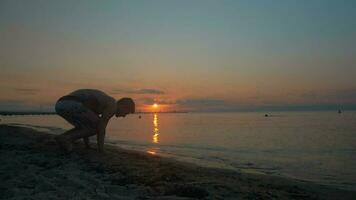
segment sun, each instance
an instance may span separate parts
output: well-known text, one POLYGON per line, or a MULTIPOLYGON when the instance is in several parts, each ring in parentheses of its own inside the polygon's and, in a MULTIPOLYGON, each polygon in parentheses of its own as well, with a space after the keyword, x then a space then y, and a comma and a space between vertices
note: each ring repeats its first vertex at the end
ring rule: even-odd
POLYGON ((152 106, 154 107, 152 108, 157 108, 158 106, 157 102, 156 104, 155 102, 152 106))

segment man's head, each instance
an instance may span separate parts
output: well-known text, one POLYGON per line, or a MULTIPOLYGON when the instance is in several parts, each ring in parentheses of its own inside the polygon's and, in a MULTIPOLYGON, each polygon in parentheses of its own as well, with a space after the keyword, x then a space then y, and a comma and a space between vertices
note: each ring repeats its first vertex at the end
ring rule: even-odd
POLYGON ((116 117, 124 117, 128 114, 136 112, 135 111, 135 105, 134 101, 130 98, 123 98, 119 100, 118 99, 117 104, 116 117))

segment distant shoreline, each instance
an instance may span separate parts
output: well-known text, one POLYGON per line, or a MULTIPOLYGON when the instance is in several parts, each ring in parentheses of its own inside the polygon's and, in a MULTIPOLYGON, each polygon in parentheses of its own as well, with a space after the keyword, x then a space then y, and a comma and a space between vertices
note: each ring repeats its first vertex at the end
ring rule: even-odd
MULTIPOLYGON (((56 112, 48 112, 30 111, 0 111, 0 115, 4 116, 21 115, 56 115, 56 112)), ((166 113, 189 113, 187 112, 180 111, 177 111, 173 112, 137 112, 132 114, 153 114, 157 113, 161 114, 166 113)))
POLYGON ((13 115, 54 115, 57 113, 53 112, 46 112, 30 111, 0 111, 0 115, 6 116, 13 115))
MULTIPOLYGON (((146 114, 177 114, 196 113, 262 113, 266 114, 273 113, 286 113, 290 112, 293 113, 314 112, 331 112, 338 113, 338 110, 283 110, 279 111, 186 111, 166 112, 140 112, 132 113, 137 115, 146 114)), ((0 116, 24 115, 56 115, 56 113, 54 112, 28 111, 0 111, 0 116)), ((355 112, 356 110, 342 110, 342 113, 347 112, 355 112)))

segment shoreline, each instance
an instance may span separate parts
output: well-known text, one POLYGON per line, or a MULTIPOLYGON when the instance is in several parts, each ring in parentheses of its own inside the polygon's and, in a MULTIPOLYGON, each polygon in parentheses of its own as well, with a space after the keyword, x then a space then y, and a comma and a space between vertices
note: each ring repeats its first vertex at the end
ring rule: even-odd
POLYGON ((128 150, 112 145, 105 144, 105 154, 98 154, 95 148, 87 150, 80 140, 74 147, 72 154, 64 155, 58 148, 53 139, 53 134, 38 131, 30 128, 5 125, 0 125, 0 158, 3 163, 0 167, 0 177, 2 181, 0 185, 0 199, 36 198, 59 199, 140 199, 351 199, 356 195, 356 191, 351 191, 320 185, 314 183, 269 175, 244 173, 225 169, 208 168, 178 161, 171 159, 132 150, 128 150))

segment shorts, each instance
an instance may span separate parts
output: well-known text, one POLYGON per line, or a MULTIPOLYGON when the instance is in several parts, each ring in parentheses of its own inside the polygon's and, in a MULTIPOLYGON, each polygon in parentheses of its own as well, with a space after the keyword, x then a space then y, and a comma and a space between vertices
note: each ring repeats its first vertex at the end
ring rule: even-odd
POLYGON ((56 113, 62 117, 71 124, 76 127, 79 128, 96 129, 100 119, 99 116, 88 108, 84 106, 81 102, 73 100, 58 100, 55 106, 56 113))

